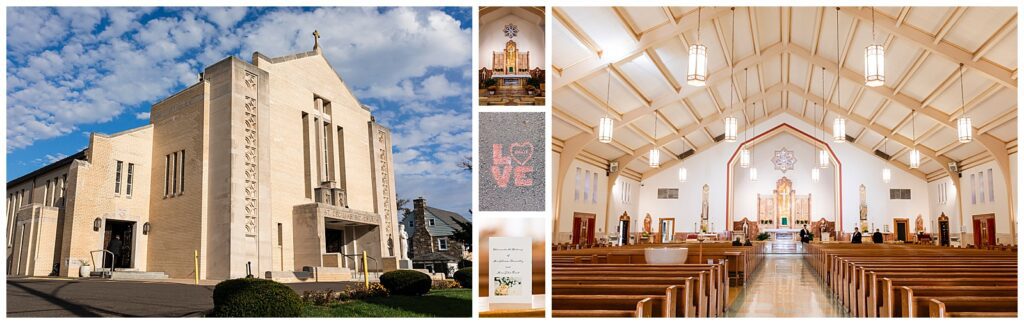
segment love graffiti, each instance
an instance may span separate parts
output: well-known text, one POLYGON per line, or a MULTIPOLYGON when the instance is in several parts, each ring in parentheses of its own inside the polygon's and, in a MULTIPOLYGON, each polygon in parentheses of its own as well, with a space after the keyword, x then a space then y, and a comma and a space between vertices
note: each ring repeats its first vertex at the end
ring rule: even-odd
POLYGON ((526 165, 532 157, 534 148, 531 142, 518 142, 509 144, 509 155, 505 155, 503 144, 493 144, 493 152, 492 150, 493 163, 491 169, 492 176, 499 187, 506 188, 512 179, 512 186, 521 187, 532 186, 533 182, 530 173, 533 172, 533 166, 526 165))

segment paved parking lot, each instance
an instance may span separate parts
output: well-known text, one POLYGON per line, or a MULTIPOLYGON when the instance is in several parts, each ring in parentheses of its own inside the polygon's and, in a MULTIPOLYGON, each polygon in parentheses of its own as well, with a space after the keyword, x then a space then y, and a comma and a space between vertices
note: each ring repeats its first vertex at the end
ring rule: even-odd
MULTIPOLYGON (((197 285, 169 282, 114 281, 94 279, 26 278, 13 278, 7 277, 7 317, 169 317, 202 316, 213 308, 212 295, 214 281, 204 285, 197 285)), ((341 283, 303 283, 287 284, 300 293, 306 290, 318 290, 329 289, 338 290, 361 285, 355 282, 341 283)))

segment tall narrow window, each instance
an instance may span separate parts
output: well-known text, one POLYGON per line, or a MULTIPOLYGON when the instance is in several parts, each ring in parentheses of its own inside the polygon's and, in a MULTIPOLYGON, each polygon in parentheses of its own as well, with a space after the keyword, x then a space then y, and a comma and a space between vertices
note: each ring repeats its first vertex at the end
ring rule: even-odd
POLYGON ((322 140, 324 144, 323 147, 322 153, 324 157, 323 160, 323 173, 325 181, 329 181, 333 180, 332 175, 333 172, 331 164, 333 157, 331 153, 331 148, 333 144, 330 137, 331 131, 330 124, 325 122, 322 127, 323 128, 322 135, 323 139, 322 140))
POLYGON ((591 202, 596 204, 597 200, 598 186, 598 181, 597 173, 594 173, 594 178, 592 184, 592 189, 591 202))
POLYGON ((582 168, 578 167, 576 169, 574 191, 574 201, 578 201, 580 197, 580 191, 581 173, 581 169, 582 168))
POLYGON ((985 193, 986 195, 985 188, 985 184, 984 173, 982 172, 978 172, 978 184, 979 186, 978 190, 980 194, 979 195, 979 202, 980 200, 983 204, 985 200, 985 193))
POLYGON ((166 155, 165 158, 165 167, 164 192, 164 196, 167 197, 170 193, 170 184, 171 166, 170 155, 166 155))
POLYGON ((346 170, 345 169, 346 165, 345 160, 345 142, 344 131, 343 127, 337 127, 337 147, 338 153, 337 153, 339 173, 336 178, 338 183, 339 188, 347 190, 346 170))
POLYGON ((49 198, 51 190, 51 180, 47 180, 46 184, 44 188, 44 194, 43 205, 45 206, 49 206, 49 198))
POLYGON ((589 200, 590 192, 591 171, 587 170, 585 172, 584 184, 584 188, 583 201, 585 202, 589 200))
POLYGON ((180 189, 179 194, 183 194, 185 189, 185 152, 183 149, 179 154, 179 158, 180 162, 178 164, 180 189))
POLYGON ((115 183, 115 187, 114 190, 115 194, 119 194, 121 191, 120 192, 121 184, 121 177, 123 165, 123 161, 116 161, 115 183))
POLYGON ((976 204, 977 200, 977 196, 976 189, 977 191, 976 178, 975 180, 976 176, 975 174, 971 174, 971 198, 972 198, 971 202, 972 204, 976 204))
POLYGON ((67 178, 67 173, 62 176, 61 184, 60 205, 61 207, 65 206, 66 198, 67 178))
POLYGON ((173 195, 178 192, 178 154, 179 153, 175 152, 171 154, 172 165, 171 170, 172 170, 171 183, 171 194, 173 195))
POLYGON ((991 168, 990 167, 987 171, 988 178, 989 202, 994 202, 994 193, 993 176, 993 172, 991 168))
POLYGON ((283 244, 283 224, 281 223, 277 223, 277 246, 282 246, 283 244))
POLYGON ((311 185, 312 171, 310 165, 311 156, 310 143, 309 115, 303 111, 302 115, 303 147, 303 160, 305 191, 305 198, 312 198, 312 183, 311 185))
POLYGON ((133 174, 134 164, 129 162, 127 171, 126 188, 126 196, 130 197, 132 195, 133 187, 133 174))

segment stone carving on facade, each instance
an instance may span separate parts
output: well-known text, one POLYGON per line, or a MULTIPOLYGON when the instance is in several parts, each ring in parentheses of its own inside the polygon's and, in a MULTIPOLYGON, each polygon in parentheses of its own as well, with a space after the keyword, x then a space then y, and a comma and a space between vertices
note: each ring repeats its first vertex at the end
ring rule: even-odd
MULTIPOLYGON (((378 154, 378 158, 380 162, 380 169, 383 200, 383 208, 382 215, 384 219, 385 229, 385 234, 389 242, 393 240, 392 207, 392 202, 390 198, 390 175, 387 157, 387 151, 385 148, 391 149, 387 142, 387 133, 382 127, 378 127, 377 132, 377 140, 379 145, 378 154)), ((390 256, 394 256, 394 250, 389 246, 388 252, 390 256)))
POLYGON ((258 107, 256 89, 258 78, 256 74, 245 70, 244 81, 251 95, 245 95, 243 120, 244 146, 243 156, 244 182, 243 187, 244 192, 245 232, 247 236, 256 236, 257 232, 258 199, 259 195, 258 188, 258 156, 257 137, 258 117, 257 113, 258 107))

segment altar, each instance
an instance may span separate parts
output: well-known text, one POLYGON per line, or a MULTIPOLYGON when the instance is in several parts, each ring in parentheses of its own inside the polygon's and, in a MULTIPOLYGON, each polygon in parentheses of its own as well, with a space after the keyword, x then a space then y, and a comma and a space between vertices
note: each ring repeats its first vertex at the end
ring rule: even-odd
POLYGON ((495 74, 491 77, 497 81, 497 87, 500 89, 510 89, 521 90, 526 84, 526 82, 530 75, 514 74, 495 74))
POLYGON ((776 181, 776 187, 771 194, 757 194, 757 204, 758 222, 766 231, 771 228, 780 229, 795 229, 798 231, 801 226, 809 224, 811 208, 811 194, 801 195, 797 195, 792 182, 788 177, 783 177, 776 181))

